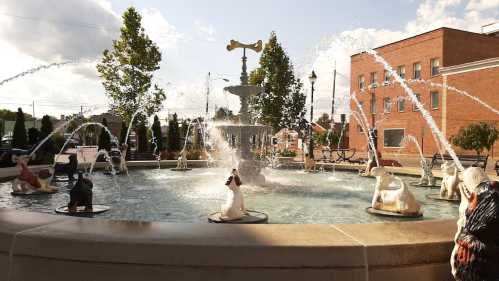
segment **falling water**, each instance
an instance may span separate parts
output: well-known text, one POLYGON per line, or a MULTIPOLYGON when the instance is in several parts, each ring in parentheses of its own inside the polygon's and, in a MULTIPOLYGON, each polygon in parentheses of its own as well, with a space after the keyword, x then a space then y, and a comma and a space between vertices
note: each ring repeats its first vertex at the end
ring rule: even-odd
POLYGON ((153 122, 148 128, 148 129, 151 133, 151 143, 152 143, 154 147, 152 153, 152 154, 156 159, 158 163, 158 169, 161 169, 161 155, 159 151, 159 154, 157 154, 158 150, 158 146, 156 137, 154 133, 154 130, 152 130, 153 122))
POLYGON ((455 152, 440 130, 439 129, 434 120, 429 113, 423 106, 414 93, 411 88, 407 86, 403 79, 399 76, 397 72, 393 70, 393 69, 384 58, 377 54, 377 52, 373 50, 368 50, 367 53, 373 56, 377 62, 383 65, 384 67, 397 82, 403 87, 405 91, 411 99, 413 104, 417 107, 428 124, 430 128, 438 137, 440 141, 453 159, 456 165, 460 171, 464 171, 464 168, 458 158, 455 152))
POLYGON ((78 62, 74 61, 64 61, 66 62, 57 63, 53 63, 36 67, 20 73, 8 78, 1 81, 0 82, 0 87, 4 84, 12 81, 25 76, 28 75, 33 74, 39 71, 55 67, 58 67, 70 64, 74 64, 78 62))
POLYGON ((403 138, 402 143, 404 143, 404 148, 408 141, 410 141, 413 142, 416 146, 418 150, 419 156, 420 154, 421 161, 424 161, 425 159, 420 145, 416 138, 412 135, 407 135, 403 138))
POLYGON ((72 121, 83 116, 83 115, 93 111, 99 107, 92 107, 86 110, 87 111, 81 112, 84 114, 81 114, 74 117, 66 121, 53 130, 50 134, 37 144, 37 146, 33 149, 29 155, 31 157, 39 150, 42 145, 56 133, 64 129, 67 124, 72 121))
POLYGON ((378 155, 376 148, 374 144, 373 138, 370 126, 366 115, 365 114, 361 105, 356 97, 355 93, 354 92, 351 96, 352 100, 355 102, 357 107, 359 108, 360 114, 364 120, 364 124, 367 130, 368 140, 368 142, 372 149, 374 153, 374 157, 378 166, 380 166, 378 155))
POLYGON ((144 109, 140 107, 132 114, 132 115, 129 126, 128 125, 127 133, 125 139, 125 144, 128 144, 128 140, 130 133, 134 120, 139 113, 144 112, 144 109))

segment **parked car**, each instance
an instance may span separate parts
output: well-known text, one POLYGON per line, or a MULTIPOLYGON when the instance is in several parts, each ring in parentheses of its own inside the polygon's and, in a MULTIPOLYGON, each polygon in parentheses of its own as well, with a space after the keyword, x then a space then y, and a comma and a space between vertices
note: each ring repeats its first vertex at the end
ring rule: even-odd
POLYGON ((28 150, 17 149, 7 148, 0 148, 0 168, 10 167, 14 167, 16 165, 12 160, 12 155, 24 155, 29 154, 28 150))

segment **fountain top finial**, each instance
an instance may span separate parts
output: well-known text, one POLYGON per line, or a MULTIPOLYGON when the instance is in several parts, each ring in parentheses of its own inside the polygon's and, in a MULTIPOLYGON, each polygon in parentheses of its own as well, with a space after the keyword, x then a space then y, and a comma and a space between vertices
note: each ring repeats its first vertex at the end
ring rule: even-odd
POLYGON ((228 45, 227 46, 227 51, 231 51, 238 48, 242 48, 243 49, 242 66, 242 70, 240 79, 241 81, 241 85, 248 85, 248 78, 246 62, 247 58, 246 57, 246 50, 247 48, 252 50, 258 53, 262 50, 262 42, 263 41, 259 40, 255 43, 251 44, 244 44, 235 40, 230 40, 230 44, 228 45))
POLYGON ((245 44, 235 40, 230 40, 230 44, 228 45, 227 46, 227 50, 230 51, 231 51, 237 48, 250 49, 258 53, 258 52, 262 51, 262 40, 258 40, 256 43, 250 44, 245 44))

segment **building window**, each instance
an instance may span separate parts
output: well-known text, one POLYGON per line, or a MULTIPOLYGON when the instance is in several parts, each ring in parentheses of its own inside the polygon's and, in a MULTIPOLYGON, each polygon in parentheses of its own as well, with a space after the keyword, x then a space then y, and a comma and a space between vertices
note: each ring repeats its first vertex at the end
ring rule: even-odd
POLYGON ((398 102, 398 111, 401 112, 405 112, 405 99, 401 97, 399 97, 398 102))
POLYGON ((371 93, 371 98, 370 111, 372 114, 376 114, 376 98, 374 93, 371 93))
POLYGON ((374 89, 377 85, 377 80, 378 82, 377 76, 377 72, 373 72, 371 73, 370 74, 370 81, 371 87, 374 87, 374 89))
POLYGON ((365 80, 364 75, 359 75, 358 78, 358 85, 360 90, 363 90, 365 86, 365 80))
MULTIPOLYGON (((415 95, 418 101, 421 102, 421 95, 416 93, 415 94, 415 95)), ((419 110, 415 103, 413 103, 413 111, 419 111, 419 110)))
POLYGON ((405 72, 405 67, 403 64, 402 66, 398 66, 397 72, 399 76, 403 79, 405 79, 405 75, 406 71, 405 72))
POLYGON ((402 141, 404 137, 404 129, 385 129, 384 132, 384 147, 387 148, 400 148, 401 146, 402 141))
POLYGON ((431 108, 434 109, 438 109, 439 107, 439 93, 435 91, 431 91, 433 92, 430 92, 431 100, 431 108))
POLYGON ((421 79, 421 63, 414 63, 413 68, 414 72, 413 73, 413 78, 416 79, 421 79))
POLYGON ((383 101, 384 113, 390 113, 391 111, 392 104, 391 99, 392 98, 386 97, 388 98, 384 98, 383 101))
POLYGON ((390 73, 389 72, 385 70, 384 73, 384 84, 387 85, 389 84, 391 77, 390 73))
POLYGON ((439 70, 440 65, 439 64, 439 59, 431 59, 431 75, 434 76, 439 74, 440 73, 439 70))

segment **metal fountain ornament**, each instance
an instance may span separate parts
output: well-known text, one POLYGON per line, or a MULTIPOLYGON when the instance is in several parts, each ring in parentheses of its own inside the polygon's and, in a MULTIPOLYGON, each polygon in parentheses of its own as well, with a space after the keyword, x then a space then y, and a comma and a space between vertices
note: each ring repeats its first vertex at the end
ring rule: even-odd
POLYGON ((262 125, 257 125, 251 124, 250 116, 248 110, 248 102, 251 97, 263 92, 263 88, 259 86, 248 85, 248 78, 246 62, 247 60, 246 53, 246 49, 252 50, 258 53, 262 50, 262 41, 260 40, 252 44, 244 44, 232 39, 226 50, 231 51, 242 48, 243 50, 241 79, 241 84, 233 86, 225 87, 224 90, 239 97, 241 105, 240 110, 240 124, 222 125, 216 127, 222 132, 228 140, 235 139, 237 148, 237 155, 239 159, 237 167, 241 178, 244 183, 253 184, 263 184, 266 178, 260 172, 263 165, 260 161, 255 161, 250 148, 250 140, 253 136, 255 139, 267 135, 271 132, 271 127, 262 125))

